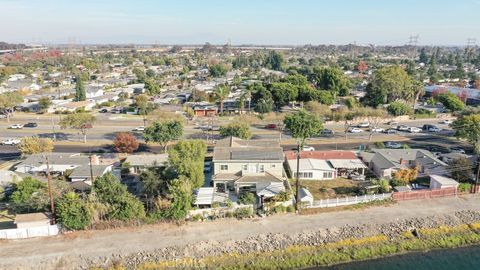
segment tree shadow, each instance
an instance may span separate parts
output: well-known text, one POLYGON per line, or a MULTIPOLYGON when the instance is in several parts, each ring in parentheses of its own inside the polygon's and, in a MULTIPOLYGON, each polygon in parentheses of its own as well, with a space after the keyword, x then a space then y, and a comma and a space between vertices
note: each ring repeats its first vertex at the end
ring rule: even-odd
POLYGON ((118 133, 129 133, 133 135, 137 140, 143 140, 143 133, 139 132, 110 132, 112 133, 107 133, 103 135, 103 138, 114 141, 118 133))
POLYGON ((70 139, 71 135, 72 134, 68 134, 61 132, 58 132, 54 133, 45 133, 37 134, 38 137, 43 138, 48 138, 53 139, 57 141, 67 141, 70 139))

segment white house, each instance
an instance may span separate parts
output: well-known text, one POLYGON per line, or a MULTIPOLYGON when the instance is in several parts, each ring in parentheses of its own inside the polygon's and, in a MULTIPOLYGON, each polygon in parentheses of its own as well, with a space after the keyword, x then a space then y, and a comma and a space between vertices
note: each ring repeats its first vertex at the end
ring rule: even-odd
POLYGON ((456 181, 454 179, 443 176, 437 175, 430 175, 430 189, 437 189, 454 188, 458 188, 459 183, 456 181))
MULTIPOLYGON (((304 180, 332 180, 336 178, 336 170, 330 166, 328 162, 324 160, 307 158, 308 159, 299 159, 299 179, 304 180)), ((288 165, 292 173, 292 175, 295 179, 297 176, 297 160, 289 159, 288 161, 288 165)))

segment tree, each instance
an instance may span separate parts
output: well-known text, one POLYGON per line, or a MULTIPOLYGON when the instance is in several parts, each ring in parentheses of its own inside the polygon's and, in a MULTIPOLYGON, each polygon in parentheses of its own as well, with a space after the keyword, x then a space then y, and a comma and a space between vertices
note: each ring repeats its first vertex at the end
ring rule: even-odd
POLYGON ((209 66, 209 72, 211 76, 216 78, 220 77, 225 76, 228 70, 227 66, 224 64, 213 64, 209 66))
POLYGON ((366 95, 363 100, 365 104, 373 107, 377 107, 380 105, 385 104, 402 99, 406 100, 414 95, 411 94, 414 88, 412 86, 413 81, 405 71, 404 69, 398 66, 391 66, 382 68, 376 71, 371 82, 366 86, 366 95))
POLYGON ((272 83, 270 86, 270 90, 272 94, 273 98, 274 101, 277 107, 281 107, 284 106, 297 99, 298 95, 298 87, 292 84, 283 82, 279 82, 281 83, 272 83))
POLYGON ((57 212, 58 218, 60 222, 65 228, 73 230, 82 230, 86 228, 90 225, 92 220, 92 216, 87 205, 86 201, 80 198, 76 193, 72 192, 67 192, 63 197, 58 200, 57 205, 57 212))
POLYGON ((256 101, 255 108, 254 107, 255 112, 257 112, 261 114, 269 113, 269 112, 273 111, 274 106, 274 102, 273 99, 260 99, 256 101))
POLYGON ((282 54, 274 50, 270 50, 268 53, 267 57, 265 59, 264 66, 270 69, 271 69, 279 71, 283 70, 284 63, 284 59, 282 54))
POLYGON ((451 161, 447 169, 451 173, 451 177, 459 182, 466 183, 466 182, 470 182, 472 179, 472 175, 474 166, 470 160, 468 158, 464 157, 460 157, 451 161))
POLYGON ((150 107, 149 104, 149 99, 147 95, 142 94, 135 97, 135 101, 134 105, 137 109, 138 110, 138 114, 142 116, 143 118, 144 126, 146 126, 146 117, 148 114, 152 109, 151 105, 150 107))
POLYGON ((120 153, 125 153, 129 154, 132 153, 137 150, 140 144, 139 143, 135 137, 131 133, 125 132, 120 132, 122 133, 117 133, 114 142, 114 150, 120 153))
POLYGON ((23 213, 43 211, 47 208, 48 203, 47 188, 46 184, 38 180, 31 177, 24 177, 23 180, 17 183, 14 183, 13 190, 14 190, 9 199, 16 213, 23 213))
POLYGON ((205 155, 207 147, 204 141, 200 140, 183 140, 174 145, 168 152, 169 156, 168 162, 170 166, 174 171, 177 175, 177 177, 184 176, 191 184, 191 188, 199 188, 204 184, 205 176, 203 172, 204 168, 204 163, 205 155))
POLYGON ((160 143, 166 152, 169 141, 177 140, 183 136, 183 126, 181 122, 177 120, 171 120, 169 121, 161 122, 157 121, 153 123, 149 126, 145 128, 144 136, 146 143, 153 142, 160 143))
POLYGON ((382 109, 366 108, 364 108, 364 113, 366 116, 370 125, 369 140, 370 142, 375 130, 372 128, 377 128, 380 126, 384 119, 386 119, 388 115, 386 111, 382 109))
POLYGON ((360 61, 358 65, 357 66, 357 70, 361 73, 365 73, 368 69, 368 64, 364 61, 360 61))
POLYGON ((145 216, 145 212, 143 204, 138 199, 128 192, 127 187, 120 182, 113 174, 108 173, 96 179, 93 183, 93 191, 95 192, 96 196, 101 203, 107 206, 106 216, 108 219, 129 220, 142 218, 145 216))
POLYGON ((413 112, 409 106, 403 102, 397 101, 394 102, 390 103, 390 104, 387 108, 388 113, 394 116, 398 116, 407 115, 413 112))
POLYGON ((419 58, 419 62, 422 63, 426 63, 424 64, 428 63, 428 56, 426 52, 426 49, 424 48, 422 48, 420 52, 419 58))
POLYGON ((52 105, 52 102, 50 98, 48 97, 44 96, 39 99, 38 103, 41 111, 44 112, 52 105))
POLYGON ((0 94, 0 109, 1 113, 5 115, 7 117, 7 121, 10 122, 10 117, 12 116, 16 106, 23 102, 23 98, 21 94, 18 92, 8 92, 0 94))
POLYGON ((87 137, 87 133, 88 129, 91 129, 96 120, 96 117, 91 114, 87 113, 74 113, 76 114, 71 114, 66 116, 62 118, 59 124, 62 129, 69 128, 75 129, 77 130, 83 135, 84 139, 84 143, 86 143, 87 137))
POLYGON ((452 112, 460 111, 464 109, 465 108, 465 104, 464 103, 459 97, 452 93, 448 92, 449 93, 443 93, 438 95, 437 97, 438 101, 442 103, 444 107, 451 111, 452 112))
POLYGON ((156 95, 160 94, 161 90, 160 86, 153 80, 152 79, 148 79, 144 82, 145 85, 145 89, 149 95, 153 96, 156 95))
POLYGON ((50 138, 39 138, 38 136, 35 136, 31 137, 23 137, 18 147, 22 154, 23 155, 29 155, 33 154, 42 153, 52 152, 54 147, 53 142, 50 138))
POLYGON ((417 178, 418 174, 418 168, 414 167, 416 168, 405 169, 401 169, 396 172, 395 173, 393 178, 400 182, 402 185, 406 185, 413 181, 417 178))
POLYGON ((229 87, 225 85, 221 85, 216 88, 214 93, 219 102, 220 106, 220 114, 223 114, 224 102, 225 99, 229 97, 230 91, 229 87))
POLYGON ((152 168, 142 172, 139 177, 143 187, 142 193, 151 200, 161 195, 167 188, 167 183, 166 179, 163 179, 163 176, 160 171, 154 168, 152 168))
POLYGON ((318 89, 326 90, 330 91, 335 99, 338 95, 343 96, 348 96, 351 86, 351 82, 344 74, 340 69, 328 67, 324 68, 315 67, 312 74, 310 76, 311 81, 315 84, 318 89))
POLYGON ((460 115, 450 126, 455 130, 455 136, 460 139, 466 139, 469 143, 473 145, 476 153, 480 153, 480 114, 477 113, 473 114, 460 115))
POLYGON ((75 94, 75 101, 85 101, 86 99, 86 92, 82 77, 78 74, 76 77, 75 94))
POLYGON ((323 128, 322 122, 319 118, 313 115, 302 109, 302 110, 289 114, 285 117, 284 122, 285 126, 291 133, 293 137, 301 141, 302 148, 306 139, 314 135, 319 133, 323 128))
POLYGON ((192 185, 185 176, 180 176, 179 178, 172 181, 169 186, 169 190, 172 197, 173 201, 170 207, 167 211, 167 216, 172 219, 177 220, 184 220, 192 206, 193 200, 194 200, 192 195, 193 191, 192 185))
POLYGON ((237 137, 243 139, 249 139, 252 135, 250 128, 248 124, 243 122, 235 122, 224 126, 221 126, 219 132, 222 137, 226 137, 230 136, 237 137))

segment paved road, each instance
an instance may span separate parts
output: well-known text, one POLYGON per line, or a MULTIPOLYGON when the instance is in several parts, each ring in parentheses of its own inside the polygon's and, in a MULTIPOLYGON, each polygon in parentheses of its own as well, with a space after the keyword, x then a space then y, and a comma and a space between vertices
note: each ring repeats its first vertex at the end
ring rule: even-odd
POLYGON ((408 201, 398 203, 388 207, 375 207, 364 210, 354 211, 331 212, 308 216, 278 215, 262 219, 248 220, 240 220, 227 219, 210 222, 194 223, 178 227, 166 224, 129 229, 81 232, 69 235, 47 238, 40 238, 1 242, 0 253, 3 257, 0 261, 0 269, 43 269, 60 268, 66 264, 73 269, 81 256, 85 258, 109 256, 113 254, 129 254, 172 246, 178 246, 212 240, 219 241, 238 240, 261 234, 274 233, 292 233, 338 227, 345 225, 358 226, 383 224, 400 220, 437 215, 449 215, 461 210, 480 211, 480 196, 474 196, 470 196, 408 201))

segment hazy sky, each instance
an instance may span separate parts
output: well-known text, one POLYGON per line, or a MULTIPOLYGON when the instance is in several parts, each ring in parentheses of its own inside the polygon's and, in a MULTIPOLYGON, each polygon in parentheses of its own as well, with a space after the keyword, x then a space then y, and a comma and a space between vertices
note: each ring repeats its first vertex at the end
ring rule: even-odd
POLYGON ((406 44, 410 35, 420 35, 419 44, 432 45, 465 45, 468 38, 476 38, 480 44, 480 0, 167 0, 0 0, 0 41, 31 43, 149 43, 171 44, 202 43, 208 42, 222 44, 230 40, 232 44, 345 44, 355 41, 359 44, 406 44))

